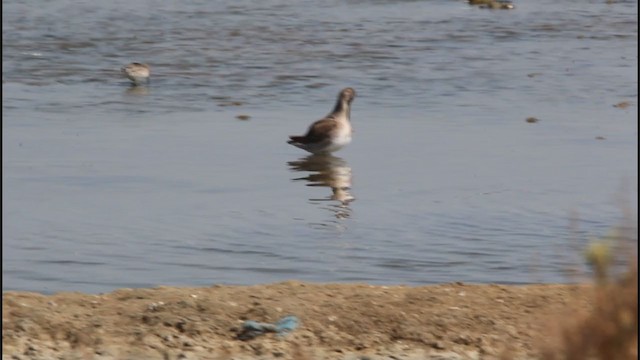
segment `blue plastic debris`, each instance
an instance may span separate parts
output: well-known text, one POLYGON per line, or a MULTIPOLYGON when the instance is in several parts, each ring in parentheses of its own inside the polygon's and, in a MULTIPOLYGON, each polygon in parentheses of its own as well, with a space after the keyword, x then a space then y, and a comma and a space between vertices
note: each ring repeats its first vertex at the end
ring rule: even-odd
POLYGON ((242 331, 238 334, 237 338, 241 340, 249 340, 269 332, 275 333, 279 336, 285 336, 298 327, 299 321, 297 317, 291 315, 283 318, 274 324, 258 322, 250 320, 245 321, 242 326, 242 331))

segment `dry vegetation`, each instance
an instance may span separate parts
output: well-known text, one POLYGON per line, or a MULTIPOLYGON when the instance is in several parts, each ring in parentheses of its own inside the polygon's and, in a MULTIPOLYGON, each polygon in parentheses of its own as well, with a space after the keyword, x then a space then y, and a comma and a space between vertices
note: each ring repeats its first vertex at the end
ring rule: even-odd
POLYGON ((544 360, 612 359, 621 360, 638 358, 638 269, 637 246, 637 224, 632 224, 631 217, 627 216, 624 225, 617 227, 610 235, 591 243, 585 254, 585 259, 592 268, 594 281, 593 308, 588 312, 578 312, 570 319, 561 319, 565 323, 558 331, 555 344, 545 344, 542 356, 544 360), (616 271, 622 262, 624 272, 616 271))

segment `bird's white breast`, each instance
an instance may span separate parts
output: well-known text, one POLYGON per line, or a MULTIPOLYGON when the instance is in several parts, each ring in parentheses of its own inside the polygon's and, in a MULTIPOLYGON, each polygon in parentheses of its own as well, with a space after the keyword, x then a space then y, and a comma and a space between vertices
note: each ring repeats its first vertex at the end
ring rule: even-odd
POLYGON ((352 140, 352 130, 351 126, 346 118, 338 128, 331 140, 330 151, 336 151, 349 144, 352 140))

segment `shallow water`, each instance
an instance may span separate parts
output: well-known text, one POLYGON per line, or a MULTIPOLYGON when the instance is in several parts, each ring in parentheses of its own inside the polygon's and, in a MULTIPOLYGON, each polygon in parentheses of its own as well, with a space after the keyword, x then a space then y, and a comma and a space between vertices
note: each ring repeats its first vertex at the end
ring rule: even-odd
MULTIPOLYGON (((513 11, 486 11, 455 0, 428 1, 232 2, 189 1, 176 6, 147 1, 98 3, 3 1, 3 290, 104 292, 119 287, 170 285, 251 284, 292 279, 329 282, 358 281, 380 284, 424 284, 454 281, 515 283, 572 281, 564 271, 581 266, 578 249, 589 237, 601 235, 620 220, 620 203, 615 196, 624 183, 637 184, 637 1, 521 1, 513 11), (300 133, 330 110, 339 90, 350 85, 358 92, 352 111, 354 142, 331 158, 309 158, 303 151, 286 144, 287 135, 300 133), (150 62, 153 76, 149 87, 131 88, 117 69, 130 61, 150 62), (632 103, 628 108, 613 107, 624 100, 632 103)), ((637 210, 637 185, 623 192, 637 210)))

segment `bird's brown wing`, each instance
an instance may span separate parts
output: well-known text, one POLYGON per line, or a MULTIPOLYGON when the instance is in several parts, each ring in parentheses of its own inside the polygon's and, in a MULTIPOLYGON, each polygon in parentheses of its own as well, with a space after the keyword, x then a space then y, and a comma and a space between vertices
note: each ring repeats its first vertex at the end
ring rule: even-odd
POLYGON ((297 142, 306 144, 307 143, 319 143, 324 141, 330 139, 331 135, 337 127, 337 122, 332 119, 323 119, 315 122, 310 126, 307 132, 304 136, 290 136, 291 139, 297 142))

